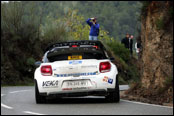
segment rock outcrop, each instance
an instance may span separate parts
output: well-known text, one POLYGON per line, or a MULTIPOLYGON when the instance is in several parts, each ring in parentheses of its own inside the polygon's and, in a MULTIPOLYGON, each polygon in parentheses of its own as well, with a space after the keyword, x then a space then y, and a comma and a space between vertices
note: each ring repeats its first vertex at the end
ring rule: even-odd
POLYGON ((173 78, 173 20, 170 15, 171 6, 171 4, 173 8, 173 2, 159 2, 155 1, 157 2, 151 2, 147 9, 147 15, 146 17, 142 16, 142 23, 141 27, 142 27, 141 33, 142 51, 142 62, 141 66, 142 72, 142 86, 148 89, 149 88, 153 88, 164 87, 164 85, 166 78, 173 78))
POLYGON ((141 57, 139 61, 140 66, 141 82, 134 85, 133 86, 128 92, 128 94, 129 94, 143 98, 146 98, 152 101, 156 101, 160 104, 167 103, 172 103, 173 99, 173 1, 151 1, 147 7, 147 8, 145 12, 142 16, 141 29, 141 44, 142 46, 141 57))

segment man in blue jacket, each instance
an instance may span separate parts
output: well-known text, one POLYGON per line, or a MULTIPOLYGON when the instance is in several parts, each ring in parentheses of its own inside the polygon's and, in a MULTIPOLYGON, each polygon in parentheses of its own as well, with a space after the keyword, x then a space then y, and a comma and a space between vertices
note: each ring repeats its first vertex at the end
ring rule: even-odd
POLYGON ((96 20, 96 18, 90 18, 86 21, 87 23, 90 27, 91 27, 89 35, 89 40, 98 40, 99 30, 99 25, 96 20), (91 21, 92 19, 92 23, 91 21))

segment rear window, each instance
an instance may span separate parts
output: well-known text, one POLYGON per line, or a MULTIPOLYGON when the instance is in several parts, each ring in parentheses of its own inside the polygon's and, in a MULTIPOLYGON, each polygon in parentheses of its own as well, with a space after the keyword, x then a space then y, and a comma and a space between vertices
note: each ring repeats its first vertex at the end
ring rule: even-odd
POLYGON ((47 57, 50 63, 51 62, 65 60, 73 60, 88 59, 96 59, 98 60, 103 59, 107 59, 105 52, 103 50, 93 47, 88 48, 82 47, 84 48, 80 48, 76 47, 78 48, 64 48, 56 49, 52 51, 48 52, 47 57))

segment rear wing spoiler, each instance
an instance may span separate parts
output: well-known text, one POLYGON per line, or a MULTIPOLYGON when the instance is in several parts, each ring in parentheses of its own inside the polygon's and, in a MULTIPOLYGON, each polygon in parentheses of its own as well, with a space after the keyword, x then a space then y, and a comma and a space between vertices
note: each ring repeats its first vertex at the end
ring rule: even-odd
POLYGON ((79 41, 69 41, 65 42, 55 43, 50 45, 45 49, 44 53, 47 51, 49 51, 54 48, 57 47, 69 46, 70 47, 74 45, 80 46, 81 45, 92 45, 97 46, 104 50, 106 50, 102 43, 100 42, 102 41, 97 41, 85 40, 81 40, 79 41))
POLYGON ((47 58, 54 56, 65 54, 78 53, 85 53, 83 54, 88 53, 94 53, 94 52, 99 54, 103 54, 105 53, 101 50, 98 50, 94 48, 90 47, 92 48, 82 48, 74 49, 60 48, 62 49, 57 52, 58 51, 54 52, 56 51, 49 51, 47 55, 47 58))

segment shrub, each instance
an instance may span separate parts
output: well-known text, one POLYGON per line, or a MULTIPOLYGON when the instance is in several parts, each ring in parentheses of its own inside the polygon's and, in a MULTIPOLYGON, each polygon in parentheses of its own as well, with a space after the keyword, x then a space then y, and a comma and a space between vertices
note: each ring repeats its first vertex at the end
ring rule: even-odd
POLYGON ((163 29, 164 25, 164 21, 162 17, 156 20, 156 26, 157 30, 159 30, 163 29))
POLYGON ((173 84, 173 76, 169 77, 166 77, 164 82, 164 86, 167 87, 174 85, 173 84))
POLYGON ((126 47, 125 49, 124 45, 117 41, 113 41, 109 43, 106 45, 110 46, 111 50, 115 53, 114 54, 122 59, 126 62, 130 60, 130 52, 126 47))
POLYGON ((118 75, 118 81, 120 85, 123 85, 128 83, 124 80, 124 76, 123 78, 119 73, 118 75))
POLYGON ((113 53, 113 57, 114 56, 116 61, 114 62, 116 65, 118 69, 119 73, 119 82, 122 84, 128 84, 128 83, 133 81, 134 82, 138 82, 140 80, 139 76, 139 72, 136 65, 136 60, 133 56, 131 59, 130 55, 130 51, 126 48, 121 43, 117 41, 113 41, 109 43, 106 44, 108 45, 105 45, 108 49, 109 50, 113 53))
POLYGON ((34 65, 35 61, 35 59, 31 57, 27 59, 27 65, 32 66, 34 65))
POLYGON ((147 7, 150 5, 151 1, 142 1, 143 5, 141 9, 141 16, 143 16, 145 18, 147 15, 147 7))
POLYGON ((168 11, 170 16, 170 18, 171 16, 173 20, 173 15, 174 15, 173 11, 173 7, 171 7, 171 9, 170 7, 168 11))

